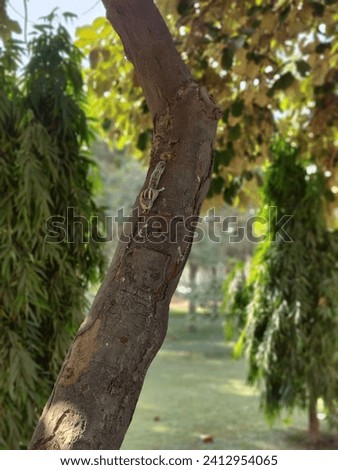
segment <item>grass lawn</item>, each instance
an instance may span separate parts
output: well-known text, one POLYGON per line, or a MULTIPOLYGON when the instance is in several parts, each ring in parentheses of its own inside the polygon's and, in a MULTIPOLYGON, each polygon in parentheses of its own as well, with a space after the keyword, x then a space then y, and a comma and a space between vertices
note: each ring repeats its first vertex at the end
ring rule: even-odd
MULTIPOLYGON (((291 423, 277 422, 272 429, 267 425, 259 409, 258 392, 245 384, 246 370, 245 360, 236 361, 231 358, 231 348, 225 344, 220 320, 211 320, 200 314, 196 323, 197 331, 187 331, 187 316, 172 312, 167 338, 161 350, 149 369, 138 405, 131 425, 121 449, 286 449, 306 449, 306 431, 307 421, 305 413, 299 412, 294 415, 291 423), (204 443, 199 436, 211 434, 215 440, 211 443, 204 443)), ((338 449, 338 443, 332 439, 321 448, 338 449)))

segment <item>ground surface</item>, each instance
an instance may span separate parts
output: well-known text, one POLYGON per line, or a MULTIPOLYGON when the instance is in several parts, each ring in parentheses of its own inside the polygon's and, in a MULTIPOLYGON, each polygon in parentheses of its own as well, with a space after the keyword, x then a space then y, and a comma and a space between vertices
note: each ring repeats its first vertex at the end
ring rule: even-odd
MULTIPOLYGON (((186 315, 174 313, 171 317, 167 339, 148 372, 141 396, 133 421, 125 439, 122 449, 303 449, 310 448, 306 442, 306 414, 301 412, 294 415, 291 423, 279 422, 271 429, 266 423, 259 409, 258 392, 245 384, 246 368, 245 361, 236 361, 231 358, 231 348, 224 343, 221 320, 211 320, 201 314, 196 324, 197 331, 188 331, 186 315), (211 443, 204 443, 199 436, 211 434, 215 440, 211 443)), ((325 448, 338 449, 338 443, 331 439, 316 448, 325 448)))

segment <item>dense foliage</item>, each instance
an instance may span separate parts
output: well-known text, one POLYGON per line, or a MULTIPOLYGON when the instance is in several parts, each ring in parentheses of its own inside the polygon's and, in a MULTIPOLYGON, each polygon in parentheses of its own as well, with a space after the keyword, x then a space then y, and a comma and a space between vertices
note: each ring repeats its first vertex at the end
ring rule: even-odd
MULTIPOLYGON (((310 408, 316 418, 316 401, 321 398, 332 418, 337 402, 337 334, 338 294, 337 290, 338 274, 338 233, 327 230, 323 207, 326 190, 324 177, 319 168, 312 166, 305 168, 299 161, 297 151, 288 144, 280 142, 273 147, 274 158, 267 171, 263 194, 264 200, 262 216, 269 220, 265 241, 256 249, 246 287, 247 305, 247 320, 244 332, 240 340, 245 342, 249 358, 249 383, 259 383, 262 388, 262 405, 268 418, 274 420, 284 407, 291 411, 297 406, 310 408), (293 216, 285 228, 292 242, 281 236, 279 221, 284 214, 293 216), (279 212, 271 211, 271 207, 277 207, 279 212)), ((238 307, 243 308, 242 302, 238 307)))
POLYGON ((52 216, 67 217, 67 207, 75 207, 76 213, 88 218, 99 211, 93 200, 93 192, 90 177, 92 164, 85 151, 89 136, 85 113, 80 68, 81 54, 73 45, 67 30, 60 25, 56 31, 49 22, 36 27, 36 32, 29 45, 31 59, 22 74, 18 66, 25 51, 23 45, 8 39, 0 50, 0 247, 1 282, 0 291, 0 448, 17 448, 26 444, 32 432, 37 416, 51 389, 70 341, 84 314, 85 292, 89 283, 96 280, 102 270, 103 260, 100 247, 90 239, 91 225, 83 231, 87 241, 83 244, 80 224, 73 225, 71 219, 63 227, 70 243, 49 243, 45 241, 47 219, 52 216))
MULTIPOLYGON (((227 341, 231 340, 243 330, 246 322, 246 308, 249 301, 249 289, 246 288, 247 274, 249 262, 238 261, 228 274, 223 286, 224 296, 222 307, 225 316, 224 321, 224 329, 225 337, 227 341)), ((234 355, 236 358, 236 345, 234 351, 234 355)))
MULTIPOLYGON (((256 183, 261 184, 260 166, 267 156, 272 137, 277 130, 296 141, 302 156, 315 160, 323 170, 332 172, 327 183, 334 193, 338 192, 336 176, 337 151, 336 147, 338 110, 337 89, 338 64, 337 41, 338 27, 337 4, 335 0, 316 1, 308 0, 175 0, 157 0, 157 4, 164 15, 183 58, 192 70, 196 80, 210 91, 224 111, 223 120, 219 126, 216 146, 214 175, 210 194, 233 204, 238 194, 244 206, 255 194, 256 183)), ((77 44, 90 59, 90 66, 86 73, 90 100, 100 116, 101 129, 117 146, 135 145, 142 151, 150 146, 152 124, 131 66, 126 60, 118 38, 104 19, 100 17, 90 25, 79 28, 77 44)))

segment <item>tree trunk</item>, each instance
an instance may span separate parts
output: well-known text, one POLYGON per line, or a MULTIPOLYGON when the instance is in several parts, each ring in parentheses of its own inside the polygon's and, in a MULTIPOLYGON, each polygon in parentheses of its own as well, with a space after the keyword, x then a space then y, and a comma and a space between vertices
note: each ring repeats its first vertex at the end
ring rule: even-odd
POLYGON ((189 263, 189 283, 191 291, 190 293, 189 300, 188 323, 188 330, 193 332, 196 331, 196 326, 195 322, 196 320, 197 298, 197 288, 196 281, 198 266, 193 263, 189 263))
POLYGON ((198 266, 193 263, 189 263, 189 283, 191 291, 189 301, 189 315, 191 318, 191 320, 194 320, 196 315, 196 289, 197 291, 196 279, 198 270, 198 266))
POLYGON ((212 318, 215 319, 218 317, 218 298, 217 279, 217 269, 214 265, 211 269, 212 273, 212 288, 211 290, 213 298, 212 299, 212 318))
POLYGON ((317 416, 317 398, 314 393, 310 392, 309 401, 308 414, 309 420, 308 425, 309 423, 308 434, 310 443, 311 442, 317 442, 320 438, 320 425, 319 420, 317 416))
POLYGON ((128 59, 133 63, 153 118, 154 133, 149 170, 143 188, 135 203, 127 241, 120 241, 111 265, 95 299, 88 318, 83 323, 69 351, 50 397, 44 409, 30 444, 30 449, 119 449, 133 415, 147 369, 161 346, 166 334, 169 304, 187 259, 192 242, 193 218, 197 215, 208 190, 213 164, 212 147, 220 112, 208 94, 195 83, 176 50, 169 32, 152 0, 103 0, 109 20, 122 39, 128 59), (187 222, 178 224, 178 217, 187 222))

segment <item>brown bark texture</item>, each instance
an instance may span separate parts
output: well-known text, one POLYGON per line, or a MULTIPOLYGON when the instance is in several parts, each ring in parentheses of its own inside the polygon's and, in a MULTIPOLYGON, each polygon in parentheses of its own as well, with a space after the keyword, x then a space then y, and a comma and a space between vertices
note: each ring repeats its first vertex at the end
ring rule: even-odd
POLYGON ((153 118, 154 130, 149 170, 143 187, 136 200, 131 222, 125 232, 127 240, 119 243, 111 265, 94 301, 89 315, 80 328, 67 355, 51 395, 43 411, 30 444, 30 449, 119 449, 134 413, 147 369, 161 346, 167 331, 169 303, 177 285, 191 247, 195 219, 208 190, 213 166, 213 143, 220 111, 206 91, 197 85, 177 51, 166 25, 152 0, 103 0, 109 20, 121 38, 128 58, 133 64, 153 118))
POLYGON ((317 414, 317 397, 315 393, 311 392, 311 389, 310 391, 309 397, 308 412, 308 438, 310 442, 315 442, 319 441, 320 437, 320 423, 317 414))

